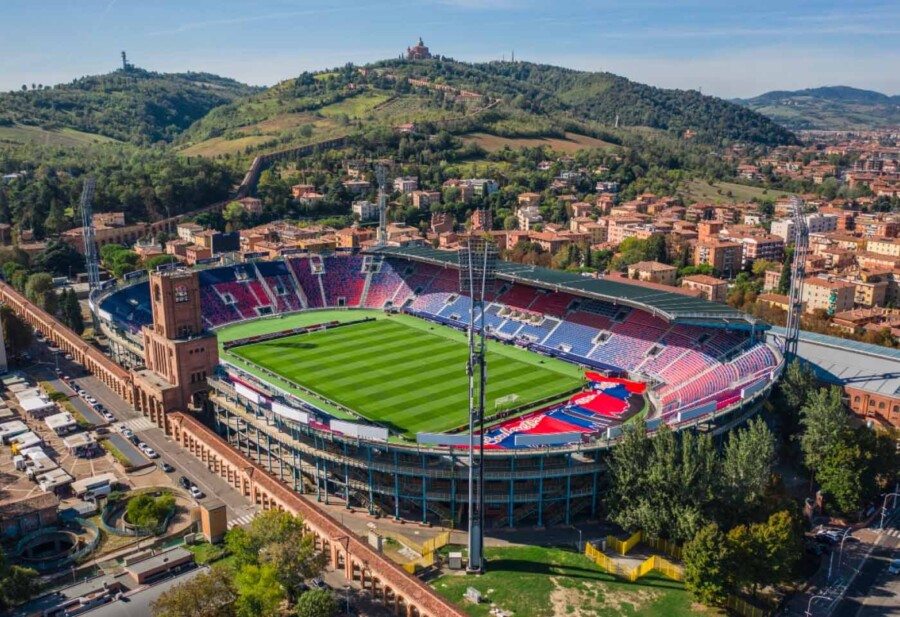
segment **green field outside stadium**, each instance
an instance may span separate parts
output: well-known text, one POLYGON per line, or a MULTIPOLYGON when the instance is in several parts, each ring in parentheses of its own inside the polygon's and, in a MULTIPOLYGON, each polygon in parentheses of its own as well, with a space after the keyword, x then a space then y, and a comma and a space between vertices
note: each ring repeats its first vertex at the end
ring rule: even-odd
MULTIPOLYGON (((346 322, 374 316, 374 321, 238 347, 231 350, 233 355, 278 374, 397 432, 410 437, 421 431, 444 431, 464 424, 467 420, 466 341, 463 333, 408 316, 396 315, 389 317, 378 311, 320 311, 236 325, 219 331, 220 342, 334 320, 346 322)), ((496 399, 514 394, 518 396, 517 405, 525 405, 575 389, 582 383, 579 367, 498 343, 489 345, 487 414, 493 413, 496 399)))

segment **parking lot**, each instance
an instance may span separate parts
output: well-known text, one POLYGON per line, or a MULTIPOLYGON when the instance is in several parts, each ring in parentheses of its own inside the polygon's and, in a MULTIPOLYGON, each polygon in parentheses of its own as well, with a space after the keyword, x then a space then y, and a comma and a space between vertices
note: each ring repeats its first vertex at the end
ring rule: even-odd
MULTIPOLYGON (((57 389, 71 395, 70 402, 80 411, 86 409, 100 417, 103 423, 100 431, 107 431, 101 437, 122 436, 121 426, 125 427, 124 439, 131 447, 128 457, 137 456, 149 461, 127 438, 131 433, 159 456, 151 461, 155 470, 149 477, 143 474, 128 474, 134 485, 146 485, 151 478, 159 483, 176 485, 180 476, 185 476, 203 495, 199 500, 215 497, 225 502, 229 527, 248 523, 259 510, 229 484, 208 470, 203 463, 188 455, 160 429, 99 380, 63 355, 55 354, 43 343, 38 342, 33 346, 32 353, 35 363, 29 370, 43 376, 57 389), (111 420, 105 419, 92 409, 87 399, 89 395, 103 411, 111 415, 111 420), (164 464, 170 465, 173 471, 167 473, 158 468, 164 464), (77 395, 76 388, 84 391, 85 397, 77 395), (68 377, 69 385, 62 383, 62 376, 68 377)), ((120 444, 119 439, 112 441, 113 445, 120 444)))

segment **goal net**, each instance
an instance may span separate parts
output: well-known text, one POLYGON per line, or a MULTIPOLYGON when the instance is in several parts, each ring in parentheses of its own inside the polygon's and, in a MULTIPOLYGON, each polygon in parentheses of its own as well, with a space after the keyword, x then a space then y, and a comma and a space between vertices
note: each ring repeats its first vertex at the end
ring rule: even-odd
POLYGON ((499 411, 508 409, 514 406, 517 401, 518 401, 519 397, 517 394, 511 394, 506 396, 500 397, 495 400, 495 411, 499 411))

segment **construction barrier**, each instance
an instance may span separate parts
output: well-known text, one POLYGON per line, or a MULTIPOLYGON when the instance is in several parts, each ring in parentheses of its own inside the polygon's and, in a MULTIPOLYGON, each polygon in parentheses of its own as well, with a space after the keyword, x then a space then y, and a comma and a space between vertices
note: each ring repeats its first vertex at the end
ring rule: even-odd
POLYGON ((635 546, 642 541, 642 531, 639 530, 626 539, 627 540, 622 541, 613 536, 607 536, 607 548, 612 550, 624 556, 635 546))
POLYGON ((417 570, 430 567, 434 565, 434 553, 432 552, 426 554, 411 562, 403 564, 403 568, 410 574, 415 574, 417 570))
POLYGON ((623 568, 597 548, 588 543, 585 548, 585 555, 606 572, 613 575, 633 582, 654 570, 675 581, 683 581, 682 568, 660 556, 654 555, 646 559, 634 568, 628 569, 623 568))
POLYGON ((433 538, 424 542, 422 545, 423 550, 422 554, 434 552, 442 548, 450 543, 451 531, 446 531, 439 534, 433 538))
POLYGON ((643 542, 652 548, 667 555, 672 558, 678 560, 682 560, 683 550, 679 545, 672 541, 649 537, 643 537, 643 542))

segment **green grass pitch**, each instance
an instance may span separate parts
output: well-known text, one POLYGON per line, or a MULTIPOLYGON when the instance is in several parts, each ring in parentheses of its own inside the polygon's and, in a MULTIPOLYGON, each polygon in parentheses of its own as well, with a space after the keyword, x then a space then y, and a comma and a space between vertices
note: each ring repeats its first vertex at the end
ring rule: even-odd
MULTIPOLYGON (((467 420, 466 342, 462 333, 406 316, 385 317, 374 312, 379 317, 374 321, 238 347, 231 351, 237 356, 280 375, 395 431, 409 437, 420 431, 444 431, 464 424, 467 420)), ((493 413, 495 399, 512 394, 518 395, 517 405, 523 405, 577 388, 581 382, 578 367, 499 344, 488 346, 488 371, 487 414, 493 413)), ((283 323, 279 320, 260 322, 261 326, 233 330, 221 337, 225 340, 267 331, 281 330, 300 325, 289 318, 283 323)), ((334 318, 329 313, 304 315, 304 323, 321 323, 334 318)), ((368 312, 346 311, 339 314, 344 321, 374 315, 368 312)))

